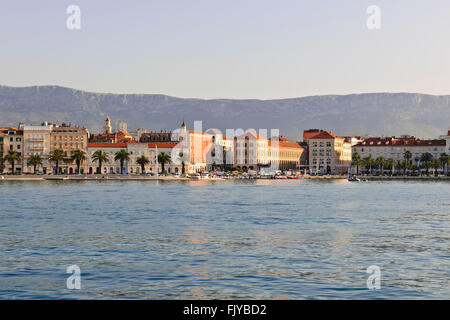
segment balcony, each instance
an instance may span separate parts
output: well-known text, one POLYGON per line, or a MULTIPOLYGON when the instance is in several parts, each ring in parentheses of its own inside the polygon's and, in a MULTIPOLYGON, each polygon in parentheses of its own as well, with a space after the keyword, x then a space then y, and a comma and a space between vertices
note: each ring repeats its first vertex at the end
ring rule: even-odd
POLYGON ((29 138, 28 141, 32 143, 35 142, 44 142, 44 139, 42 138, 29 138))

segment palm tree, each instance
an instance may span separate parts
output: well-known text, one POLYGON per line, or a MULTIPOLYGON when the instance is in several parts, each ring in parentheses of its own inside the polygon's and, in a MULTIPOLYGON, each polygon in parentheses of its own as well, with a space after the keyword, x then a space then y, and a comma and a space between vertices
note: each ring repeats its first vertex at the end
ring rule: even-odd
POLYGON ((41 157, 37 154, 32 154, 27 161, 27 165, 29 166, 33 166, 33 173, 36 174, 36 169, 38 165, 42 165, 43 163, 43 161, 41 157))
POLYGON ((422 153, 421 159, 420 159, 422 163, 423 168, 427 169, 426 170, 426 174, 428 175, 429 174, 429 170, 432 166, 433 157, 432 154, 428 153, 424 153, 423 155, 422 153))
POLYGON ((165 171, 165 164, 171 162, 171 156, 168 154, 164 152, 161 152, 158 156, 158 162, 161 163, 162 171, 163 174, 165 171))
POLYGON ((86 152, 82 151, 84 150, 77 149, 79 150, 75 150, 72 155, 72 160, 75 160, 77 167, 77 173, 80 174, 80 169, 82 161, 86 160, 87 159, 86 152))
POLYGON ((410 163, 410 161, 412 157, 412 153, 408 150, 405 151, 403 156, 405 160, 406 160, 409 165, 410 163))
POLYGON ((141 167, 141 173, 144 174, 145 172, 145 165, 146 165, 151 162, 150 161, 144 154, 136 159, 136 163, 140 165, 141 167))
POLYGON ((356 166, 356 174, 359 175, 359 168, 362 164, 362 161, 360 156, 358 152, 355 152, 352 156, 352 165, 355 166, 356 166))
POLYGON ((182 161, 181 163, 182 165, 182 173, 184 176, 185 172, 185 162, 186 154, 182 152, 181 153, 180 151, 179 156, 182 161))
POLYGON ((432 167, 433 167, 435 171, 434 172, 437 177, 438 173, 438 170, 441 166, 441 160, 438 158, 434 158, 436 159, 433 159, 432 163, 432 167))
POLYGON ((97 170, 100 175, 101 173, 102 165, 103 163, 107 163, 109 162, 109 158, 105 151, 101 150, 96 150, 92 156, 92 160, 95 162, 96 161, 98 161, 99 165, 97 170))
POLYGON ((62 161, 64 157, 64 151, 61 149, 55 149, 50 155, 48 160, 52 162, 55 162, 56 166, 56 174, 60 173, 59 172, 59 165, 60 161, 62 161))
POLYGON ((403 160, 400 164, 400 169, 403 170, 403 175, 406 175, 406 171, 410 166, 408 161, 407 160, 403 160))
POLYGON ((5 157, 4 156, 4 160, 10 163, 12 167, 12 173, 14 176, 15 172, 15 163, 16 161, 20 161, 21 157, 21 153, 14 150, 9 150, 5 157))
POLYGON ((439 159, 444 173, 445 172, 447 175, 448 171, 448 165, 450 161, 450 156, 448 154, 444 153, 442 153, 439 159))
POLYGON ((376 164, 379 170, 380 175, 382 175, 384 166, 386 162, 383 156, 379 156, 375 161, 376 164))
POLYGON ((394 159, 390 158, 388 160, 387 158, 386 165, 386 166, 390 168, 391 170, 391 175, 393 174, 393 170, 394 170, 395 163, 394 159))
POLYGON ((130 157, 130 155, 126 150, 122 149, 121 150, 115 153, 114 160, 116 161, 120 161, 121 174, 125 173, 124 172, 124 163, 125 161, 129 161, 130 157))
POLYGON ((371 156, 367 156, 369 157, 365 157, 362 161, 363 165, 370 174, 372 173, 372 167, 374 163, 373 158, 372 160, 371 156))

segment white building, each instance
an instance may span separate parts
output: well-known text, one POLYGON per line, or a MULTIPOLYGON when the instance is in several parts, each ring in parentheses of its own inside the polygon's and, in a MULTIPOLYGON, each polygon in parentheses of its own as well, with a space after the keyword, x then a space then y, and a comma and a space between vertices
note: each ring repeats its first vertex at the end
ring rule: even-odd
POLYGON ((352 147, 353 154, 357 152, 360 155, 361 159, 368 157, 375 159, 382 157, 385 159, 393 159, 398 164, 405 160, 404 155, 407 150, 413 155, 409 163, 420 166, 420 160, 423 154, 430 153, 435 158, 439 158, 442 153, 448 153, 448 140, 443 139, 429 140, 423 140, 412 137, 382 137, 370 137, 352 147))
POLYGON ((51 151, 50 148, 50 136, 52 127, 46 123, 39 126, 27 125, 23 126, 23 137, 24 143, 23 147, 24 151, 22 155, 23 157, 23 163, 26 164, 29 157, 33 154, 37 154, 42 158, 43 162, 42 168, 44 174, 51 172, 52 164, 48 160, 51 151))

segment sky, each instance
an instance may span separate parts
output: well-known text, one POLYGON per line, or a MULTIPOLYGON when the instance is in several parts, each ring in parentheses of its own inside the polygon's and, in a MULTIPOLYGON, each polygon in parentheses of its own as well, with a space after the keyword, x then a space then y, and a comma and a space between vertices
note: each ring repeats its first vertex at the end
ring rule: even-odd
POLYGON ((450 18, 450 1, 446 0, 319 0, 238 0, 230 1, 208 0, 70 0, 42 0, 36 1, 0 0, 0 85, 16 86, 59 85, 88 91, 118 93, 150 93, 192 98, 269 99, 289 98, 315 95, 378 92, 414 92, 441 95, 450 94, 450 18), (66 12, 68 5, 78 5, 81 10, 81 30, 69 30, 65 24, 69 16, 66 12), (371 4, 381 9, 381 29, 369 30, 366 23, 370 15, 366 11, 371 4))

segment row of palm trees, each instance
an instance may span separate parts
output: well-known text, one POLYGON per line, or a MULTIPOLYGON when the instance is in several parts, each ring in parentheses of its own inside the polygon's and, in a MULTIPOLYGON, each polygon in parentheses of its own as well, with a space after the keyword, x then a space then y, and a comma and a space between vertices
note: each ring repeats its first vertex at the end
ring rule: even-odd
MULTIPOLYGON (((9 162, 11 165, 13 175, 15 172, 15 164, 21 160, 21 153, 14 150, 9 150, 5 156, 0 152, 0 161, 1 163, 0 168, 2 168, 3 170, 4 162, 9 162)), ((66 153, 60 149, 55 149, 50 155, 48 160, 55 163, 56 167, 56 172, 59 172, 59 166, 60 162, 64 160, 66 153)), ((40 155, 36 154, 31 154, 27 161, 27 166, 32 166, 34 174, 36 174, 37 167, 43 165, 43 160, 40 155)), ((82 161, 86 160, 86 153, 81 150, 75 150, 72 155, 71 160, 76 162, 78 172, 80 172, 80 169, 82 161)))
MULTIPOLYGON (((0 153, 0 168, 2 168, 3 170, 4 162, 9 162, 11 165, 13 175, 15 172, 15 163, 21 161, 21 153, 14 150, 9 150, 7 154, 3 157, 3 153, 0 153)), ((104 163, 109 163, 110 160, 108 154, 103 150, 96 150, 91 158, 94 162, 98 162, 98 173, 101 173, 101 168, 104 163)), ((56 167, 56 173, 59 173, 59 166, 62 161, 64 161, 66 154, 62 149, 55 149, 50 155, 48 159, 50 162, 54 162, 56 167)), ((119 161, 122 174, 124 171, 124 166, 125 162, 130 160, 130 153, 123 149, 122 149, 114 154, 114 161, 119 161)), ((75 150, 72 154, 71 160, 76 162, 77 171, 79 174, 81 165, 87 158, 86 152, 82 150, 75 150)), ((41 156, 37 154, 31 154, 27 161, 27 165, 33 167, 34 174, 36 174, 37 167, 43 165, 43 160, 41 156)), ((165 171, 165 165, 171 162, 171 156, 165 152, 161 152, 158 156, 158 161, 161 165, 163 174, 165 171)), ((144 154, 136 159, 137 164, 141 165, 141 172, 145 173, 145 166, 151 162, 144 154)), ((182 173, 185 174, 185 162, 182 160, 182 173)), ((184 154, 180 151, 179 158, 184 158, 184 154)))
POLYGON ((448 172, 448 168, 450 164, 450 154, 442 153, 439 158, 434 158, 431 153, 423 153, 420 158, 415 159, 418 163, 420 160, 420 164, 413 164, 411 160, 413 156, 410 151, 405 151, 403 155, 404 160, 397 162, 393 158, 386 159, 381 156, 375 159, 370 156, 363 158, 360 157, 359 153, 355 152, 352 156, 352 164, 356 169, 356 173, 358 176, 360 168, 365 168, 368 173, 372 174, 373 169, 378 169, 379 173, 383 173, 385 168, 389 168, 391 174, 393 173, 395 168, 402 170, 405 175, 407 170, 416 171, 425 168, 427 176, 431 168, 435 169, 436 174, 438 169, 442 168, 442 171, 448 172))

